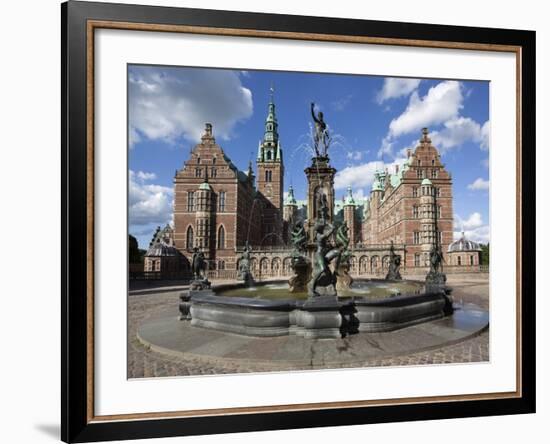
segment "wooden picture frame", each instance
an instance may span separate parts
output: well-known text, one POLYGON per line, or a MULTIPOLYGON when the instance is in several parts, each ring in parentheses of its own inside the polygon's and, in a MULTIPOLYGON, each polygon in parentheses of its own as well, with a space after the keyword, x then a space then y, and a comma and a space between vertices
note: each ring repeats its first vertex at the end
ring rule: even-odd
POLYGON ((283 429, 527 413, 535 413, 535 65, 535 32, 525 31, 267 14, 70 1, 62 5, 62 221, 62 400, 61 431, 64 442, 82 442, 283 429), (131 415, 95 416, 94 407, 94 180, 94 31, 105 28, 145 32, 152 31, 284 39, 352 43, 513 53, 516 57, 516 82, 517 228, 516 238, 517 302, 517 390, 512 392, 342 402, 183 411, 157 413, 137 412, 131 415))

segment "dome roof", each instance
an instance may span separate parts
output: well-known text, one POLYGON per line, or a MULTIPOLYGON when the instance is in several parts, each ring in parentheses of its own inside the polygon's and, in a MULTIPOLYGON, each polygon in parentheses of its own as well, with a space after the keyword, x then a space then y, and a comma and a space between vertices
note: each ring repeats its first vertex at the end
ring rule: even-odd
POLYGON ((168 245, 162 242, 157 242, 151 245, 145 255, 149 257, 154 256, 152 257, 171 256, 177 256, 181 253, 173 246, 168 245))
POLYGON ((421 185, 432 185, 432 183, 430 179, 426 178, 422 181, 421 185))
POLYGON ((450 244, 448 248, 448 252, 454 252, 475 251, 481 251, 480 244, 473 241, 467 240, 463 232, 461 238, 454 242, 450 244))

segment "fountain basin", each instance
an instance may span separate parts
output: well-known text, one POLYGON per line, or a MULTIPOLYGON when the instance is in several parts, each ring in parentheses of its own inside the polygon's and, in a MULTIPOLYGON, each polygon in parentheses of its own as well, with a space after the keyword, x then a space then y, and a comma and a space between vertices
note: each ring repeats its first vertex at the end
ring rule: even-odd
MULTIPOLYGON (((270 337, 274 336, 295 335, 307 338, 337 338, 360 332, 387 332, 422 322, 444 317, 450 304, 449 297, 443 292, 403 294, 383 297, 349 296, 336 298, 330 297, 322 297, 310 299, 285 297, 262 298, 262 285, 255 289, 254 297, 224 296, 228 291, 241 290, 246 294, 246 288, 236 287, 220 286, 213 291, 203 292, 192 292, 181 296, 182 304, 189 314, 190 321, 193 326, 250 336, 270 337)), ((391 286, 397 283, 380 281, 391 286)))

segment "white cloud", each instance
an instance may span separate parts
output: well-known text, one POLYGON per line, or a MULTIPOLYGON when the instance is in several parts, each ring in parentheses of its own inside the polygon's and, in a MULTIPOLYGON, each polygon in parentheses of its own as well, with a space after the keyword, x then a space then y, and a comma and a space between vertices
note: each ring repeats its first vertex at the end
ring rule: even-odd
POLYGON ((430 88, 425 96, 420 97, 416 90, 411 95, 408 106, 402 114, 390 122, 388 136, 392 138, 413 132, 418 131, 423 127, 429 127, 435 125, 440 124, 458 116, 463 101, 462 88, 460 82, 454 81, 444 81, 430 88))
POLYGON ((156 174, 154 173, 145 172, 141 171, 139 171, 136 173, 137 178, 143 181, 153 180, 156 179, 156 174))
POLYGON ((137 225, 144 225, 153 223, 158 224, 164 224, 168 223, 172 220, 173 206, 173 192, 172 188, 145 182, 155 178, 155 174, 140 171, 136 172, 130 170, 129 179, 129 224, 134 226, 137 225))
POLYGON ((376 99, 379 104, 381 104, 385 101, 389 99, 397 98, 409 95, 411 93, 418 88, 418 86, 421 80, 419 79, 391 78, 385 78, 383 87, 378 93, 376 99))
POLYGON ((474 182, 468 185, 467 188, 471 190, 489 190, 490 182, 489 180, 485 180, 481 178, 477 178, 474 182))
POLYGON ((129 77, 129 134, 130 144, 137 142, 144 137, 150 139, 171 142, 182 136, 193 141, 198 141, 207 121, 212 123, 215 135, 223 139, 231 138, 234 127, 239 121, 249 118, 253 112, 252 92, 243 86, 238 73, 229 70, 132 67, 129 77))
MULTIPOLYGON (((488 225, 484 225, 475 229, 469 230, 464 230, 464 236, 469 240, 479 243, 486 244, 490 242, 490 229, 488 225)), ((454 240, 458 240, 462 235, 462 231, 453 231, 454 240)))
POLYGON ((454 225, 455 229, 462 230, 462 229, 466 230, 478 228, 482 226, 483 222, 481 214, 478 212, 473 212, 467 219, 463 219, 457 214, 455 214, 454 225))
POLYGON ((349 185, 355 190, 363 187, 368 188, 371 186, 374 180, 374 173, 378 170, 384 170, 387 168, 389 172, 394 172, 397 164, 401 168, 406 159, 400 158, 390 163, 385 163, 381 161, 373 161, 358 165, 344 168, 336 173, 334 185, 335 189, 346 189, 349 185))
POLYGON ((484 150, 488 150, 490 145, 490 122, 489 120, 485 122, 485 123, 481 129, 481 143, 480 147, 484 150))
POLYGON ((488 147, 488 134, 489 120, 483 126, 468 117, 459 116, 449 120, 444 123, 444 128, 439 131, 434 131, 430 133, 430 137, 434 145, 443 153, 448 150, 470 141, 481 144, 479 148, 488 147))
POLYGON ((454 239, 456 240, 460 238, 463 231, 466 239, 481 243, 488 243, 490 239, 490 228, 488 224, 484 224, 481 214, 477 212, 473 212, 467 219, 463 219, 457 214, 455 214, 454 223, 454 239))

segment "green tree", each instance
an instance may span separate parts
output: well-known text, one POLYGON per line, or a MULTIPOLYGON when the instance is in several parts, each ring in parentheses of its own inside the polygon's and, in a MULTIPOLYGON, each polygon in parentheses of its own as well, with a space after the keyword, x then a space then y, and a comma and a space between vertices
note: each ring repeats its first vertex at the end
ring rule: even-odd
POLYGON ((481 251, 480 264, 483 265, 489 265, 490 260, 489 251, 489 243, 485 244, 481 244, 481 251))
POLYGON ((134 236, 130 235, 129 236, 128 246, 129 250, 129 263, 141 263, 143 260, 143 258, 145 251, 138 248, 138 242, 137 240, 134 236))

